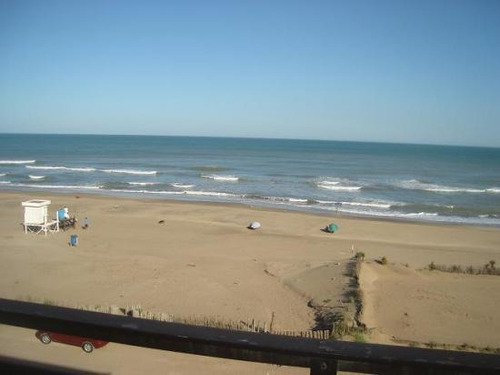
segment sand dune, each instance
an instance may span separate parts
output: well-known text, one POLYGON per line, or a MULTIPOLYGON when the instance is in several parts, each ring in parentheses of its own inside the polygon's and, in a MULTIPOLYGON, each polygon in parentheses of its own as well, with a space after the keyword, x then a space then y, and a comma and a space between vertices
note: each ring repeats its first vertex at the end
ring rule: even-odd
POLYGON ((375 328, 380 332, 393 338, 424 343, 442 343, 456 345, 466 344, 470 346, 500 348, 500 336, 493 332, 500 332, 500 313, 498 309, 500 302, 500 276, 455 274, 425 270, 419 271, 401 266, 388 265, 384 266, 374 263, 364 264, 361 276, 361 284, 366 302, 363 320, 369 328, 375 328))

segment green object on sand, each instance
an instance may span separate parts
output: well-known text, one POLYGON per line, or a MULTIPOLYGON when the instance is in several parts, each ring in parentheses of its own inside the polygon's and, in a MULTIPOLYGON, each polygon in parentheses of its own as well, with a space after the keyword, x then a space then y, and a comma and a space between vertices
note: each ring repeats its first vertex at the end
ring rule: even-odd
POLYGON ((327 232, 333 233, 337 231, 339 230, 337 229, 339 229, 337 225, 333 223, 329 224, 326 228, 327 232))

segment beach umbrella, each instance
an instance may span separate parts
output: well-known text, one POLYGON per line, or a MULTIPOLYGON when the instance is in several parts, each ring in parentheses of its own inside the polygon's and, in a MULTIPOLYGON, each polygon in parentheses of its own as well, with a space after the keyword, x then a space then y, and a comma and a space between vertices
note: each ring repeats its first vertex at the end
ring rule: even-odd
POLYGON ((339 230, 337 229, 339 229, 337 225, 333 223, 332 223, 328 225, 326 229, 328 232, 333 233, 337 231, 339 230))
POLYGON ((262 225, 258 222, 254 221, 249 224, 247 228, 250 229, 254 230, 260 228, 261 226, 262 225))

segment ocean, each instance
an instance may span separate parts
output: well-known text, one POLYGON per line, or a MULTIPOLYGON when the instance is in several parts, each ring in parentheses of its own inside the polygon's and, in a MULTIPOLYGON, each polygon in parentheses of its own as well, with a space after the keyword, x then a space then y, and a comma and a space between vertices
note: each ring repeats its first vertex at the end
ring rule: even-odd
POLYGON ((147 136, 0 134, 0 190, 48 192, 94 193, 128 197, 237 203, 319 213, 433 222, 461 223, 500 226, 500 148, 468 147, 304 140, 147 136))

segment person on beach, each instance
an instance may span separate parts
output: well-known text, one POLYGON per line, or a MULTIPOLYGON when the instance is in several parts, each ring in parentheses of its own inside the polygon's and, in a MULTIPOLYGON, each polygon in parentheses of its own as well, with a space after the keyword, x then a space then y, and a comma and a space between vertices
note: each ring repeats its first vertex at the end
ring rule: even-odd
POLYGON ((65 205, 63 209, 64 213, 64 219, 68 219, 70 218, 69 214, 69 210, 68 209, 65 205))
POLYGON ((83 229, 87 229, 89 226, 90 222, 88 218, 89 217, 85 217, 83 220, 82 227, 83 229))

